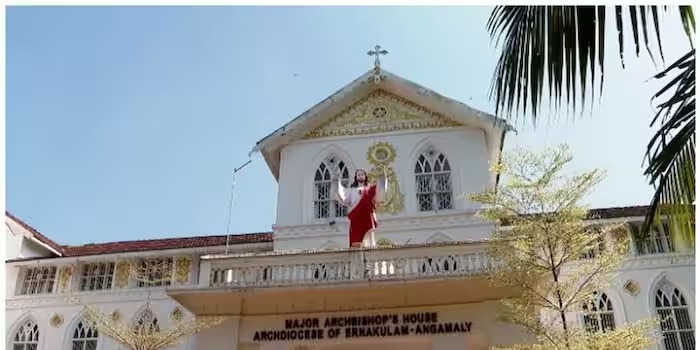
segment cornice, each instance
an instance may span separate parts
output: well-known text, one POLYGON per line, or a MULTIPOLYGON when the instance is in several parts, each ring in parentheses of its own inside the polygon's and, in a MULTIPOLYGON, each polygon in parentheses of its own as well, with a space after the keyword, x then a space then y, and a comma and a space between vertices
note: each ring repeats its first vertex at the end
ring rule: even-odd
POLYGON ((120 303, 141 302, 146 300, 157 301, 172 300, 165 293, 166 286, 158 288, 143 289, 109 290, 66 294, 62 293, 39 295, 28 295, 16 296, 6 299, 6 310, 36 308, 76 306, 88 304, 120 303))
POLYGON ((655 254, 634 256, 626 259, 623 263, 620 270, 623 271, 630 270, 651 269, 688 266, 695 266, 695 256, 694 252, 685 252, 681 253, 673 253, 655 254))
MULTIPOLYGON (((421 215, 407 217, 403 216, 395 216, 379 217, 381 224, 379 230, 384 233, 403 232, 409 232, 423 230, 437 230, 453 228, 485 226, 492 224, 476 217, 474 211, 461 211, 459 212, 444 213, 436 214, 431 212, 430 215, 421 216, 421 215)), ((273 226, 273 231, 276 239, 287 239, 301 237, 305 238, 333 236, 346 231, 348 223, 346 218, 340 218, 336 220, 335 228, 325 222, 307 225, 281 226, 273 226)))

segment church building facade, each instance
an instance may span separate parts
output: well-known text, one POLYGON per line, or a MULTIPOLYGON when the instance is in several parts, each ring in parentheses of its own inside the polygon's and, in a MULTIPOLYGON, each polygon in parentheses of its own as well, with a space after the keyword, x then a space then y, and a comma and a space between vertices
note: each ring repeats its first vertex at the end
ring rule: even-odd
MULTIPOLYGON (((499 182, 488 167, 498 161, 506 135, 513 129, 500 119, 460 103, 377 67, 261 140, 256 146, 279 184, 277 218, 271 232, 67 246, 57 244, 15 216, 6 212, 6 336, 10 350, 118 350, 119 345, 89 328, 82 316, 83 304, 96 304, 124 320, 156 320, 164 329, 182 314, 228 316, 226 323, 189 337, 177 350, 280 350, 311 349, 346 350, 365 348, 416 350, 486 349, 490 345, 530 341, 517 327, 497 322, 501 299, 518 291, 490 286, 485 273, 496 264, 486 253, 486 243, 495 226, 474 216, 480 207, 460 195, 480 191, 499 182), (348 211, 331 196, 331 181, 334 173, 346 184, 356 169, 365 169, 371 177, 386 173, 389 191, 378 209, 377 247, 348 249, 348 211), (162 282, 147 284, 129 277, 128 265, 136 261, 145 265, 166 261, 171 268, 162 282)), ((600 327, 613 327, 657 315, 671 315, 672 327, 664 327, 665 339, 657 349, 694 350, 694 251, 679 251, 669 239, 668 228, 661 224, 650 238, 640 239, 636 236, 647 207, 598 208, 591 212, 591 222, 625 222, 634 243, 618 277, 607 290, 599 291, 596 305, 576 319, 600 327)))

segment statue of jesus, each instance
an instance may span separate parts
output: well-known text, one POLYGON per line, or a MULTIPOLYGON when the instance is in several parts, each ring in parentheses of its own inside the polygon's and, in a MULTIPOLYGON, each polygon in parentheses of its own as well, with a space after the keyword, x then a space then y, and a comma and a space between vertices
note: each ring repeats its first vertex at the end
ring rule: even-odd
POLYGON ((379 177, 375 183, 370 184, 366 171, 362 169, 357 169, 355 173, 353 181, 349 188, 342 185, 339 178, 335 175, 332 184, 332 192, 335 196, 337 201, 348 208, 349 230, 349 243, 351 248, 366 247, 374 247, 376 243, 374 233, 377 226, 376 213, 376 205, 380 203, 388 188, 388 184, 386 175, 379 177))

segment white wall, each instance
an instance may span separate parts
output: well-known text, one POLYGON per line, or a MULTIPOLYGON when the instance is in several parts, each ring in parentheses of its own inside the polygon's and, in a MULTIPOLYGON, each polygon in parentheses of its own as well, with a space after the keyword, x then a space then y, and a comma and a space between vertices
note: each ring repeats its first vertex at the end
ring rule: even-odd
MULTIPOLYGON (((5 233, 5 247, 7 260, 28 258, 35 258, 56 256, 44 247, 38 244, 30 239, 31 235, 26 229, 12 220, 6 217, 5 233)), ((6 296, 14 295, 16 282, 18 277, 19 269, 5 264, 6 284, 6 296)))
MULTIPOLYGON (((318 317, 322 325, 326 317, 333 317, 394 314, 435 312, 438 316, 438 323, 449 322, 471 322, 471 332, 466 334, 460 333, 445 335, 416 335, 409 338, 345 338, 342 331, 340 336, 334 340, 328 339, 327 334, 324 340, 313 341, 313 345, 322 348, 332 344, 363 345, 367 348, 373 348, 372 343, 376 345, 385 341, 396 342, 404 341, 408 344, 418 342, 425 342, 432 345, 433 349, 455 350, 470 349, 483 349, 487 343, 502 345, 525 341, 527 337, 515 327, 496 322, 496 316, 501 303, 491 301, 466 305, 455 305, 436 307, 366 311, 362 312, 350 312, 327 314, 309 314, 266 317, 245 317, 241 320, 239 338, 239 342, 243 344, 256 344, 260 350, 290 350, 294 348, 295 342, 255 342, 254 337, 255 331, 284 329, 285 319, 313 318, 318 317)), ((301 341, 295 344, 303 344, 301 341)), ((203 347, 197 349, 209 349, 203 347)))
POLYGON ((55 256, 55 253, 51 252, 45 247, 33 241, 30 237, 32 237, 32 233, 28 231, 23 227, 14 221, 6 217, 5 222, 6 240, 6 259, 11 260, 11 259, 28 258, 48 257, 55 256))
MULTIPOLYGON (((352 173, 357 167, 369 170, 371 166, 367 160, 367 151, 375 142, 389 142, 396 150, 397 154, 393 169, 398 173, 401 189, 406 198, 406 209, 396 216, 410 216, 418 213, 415 195, 415 183, 413 171, 418 155, 430 144, 448 157, 453 170, 453 188, 456 195, 463 193, 483 190, 488 182, 488 163, 485 137, 483 131, 472 129, 451 129, 427 131, 369 135, 358 137, 332 138, 301 141, 283 148, 282 152, 279 185, 277 222, 280 226, 309 224, 319 222, 314 218, 313 205, 313 177, 318 166, 329 154, 335 154, 347 163, 352 173)), ((474 205, 464 201, 457 201, 457 210, 475 209, 474 205)))
POLYGON ((7 219, 5 229, 6 232, 5 237, 5 242, 6 260, 15 259, 21 257, 21 247, 23 239, 23 234, 18 229, 7 227, 12 224, 7 219))
POLYGON ((621 309, 615 311, 616 322, 625 323, 630 323, 646 319, 655 315, 654 305, 655 295, 658 285, 665 279, 678 289, 683 294, 688 305, 692 324, 696 325, 694 317, 695 313, 695 263, 689 264, 672 265, 674 259, 670 257, 665 258, 660 257, 654 260, 664 265, 651 266, 643 264, 644 259, 651 261, 651 257, 641 257, 636 263, 632 262, 631 266, 621 272, 612 284, 608 290, 615 290, 612 294, 613 307, 621 309), (640 289, 638 295, 632 295, 624 289, 624 285, 629 279, 639 284, 640 289))
MULTIPOLYGON (((395 244, 410 244, 455 241, 480 240, 489 237, 493 230, 493 225, 476 218, 473 211, 442 214, 436 214, 432 212, 410 218, 391 217, 379 219, 379 226, 376 231, 377 239, 386 238, 395 244)), ((336 219, 336 224, 332 226, 325 224, 302 225, 289 227, 275 227, 275 238, 274 242, 275 250, 304 250, 313 249, 344 248, 348 247, 348 222, 346 218, 336 219)))
MULTIPOLYGON (((694 325, 695 298, 694 257, 690 255, 661 254, 653 256, 632 257, 626 262, 622 271, 605 291, 613 302, 616 324, 621 325, 654 316, 653 299, 656 285, 665 278, 680 290, 689 304, 691 319, 694 325), (634 279, 640 286, 639 294, 633 295, 624 290, 624 283, 634 279)), ((38 350, 70 350, 68 343, 79 318, 82 308, 81 304, 69 301, 70 294, 58 294, 15 297, 9 293, 6 305, 6 334, 9 340, 21 322, 30 317, 37 321, 40 329, 40 344, 38 350), (63 323, 56 327, 51 326, 49 320, 55 314, 63 316, 63 323)), ((497 313, 498 302, 491 301, 464 306, 460 305, 437 308, 411 309, 416 310, 441 310, 441 319, 473 321, 474 334, 470 337, 448 336, 431 338, 432 349, 464 349, 465 343, 470 350, 485 340, 502 344, 521 339, 522 334, 513 327, 497 323, 494 318, 497 313)), ((278 343, 250 344, 254 330, 279 328, 286 315, 264 317, 245 318, 239 323, 235 318, 219 327, 209 330, 189 339, 188 343, 170 349, 177 350, 204 349, 208 350, 267 349, 287 349, 288 345, 278 343), (239 338, 247 347, 236 347, 239 338)), ((169 315, 178 303, 165 296, 162 288, 153 288, 150 295, 146 289, 130 289, 80 293, 82 303, 98 305, 105 311, 119 310, 123 320, 131 320, 150 298, 153 309, 163 328, 171 323, 169 315)), ((97 350, 118 350, 115 344, 102 338, 103 344, 97 350)), ((360 314, 376 314, 384 311, 376 310, 364 312, 360 314)), ((388 313, 403 312, 408 310, 389 310, 388 313)), ((430 248, 425 248, 427 255, 430 248)))
POLYGON ((22 242, 20 253, 18 257, 21 258, 32 258, 47 257, 51 257, 55 256, 55 252, 54 254, 41 245, 34 241, 29 239, 24 238, 22 242))
MULTIPOLYGON (((399 185, 405 197, 405 209, 396 215, 380 215, 378 220, 383 221, 394 219, 418 218, 434 216, 435 212, 419 212, 415 192, 415 183, 414 170, 416 159, 429 145, 448 157, 452 170, 453 198, 455 209, 442 212, 446 214, 472 212, 478 209, 478 205, 461 198, 462 194, 475 192, 484 190, 488 184, 489 176, 488 152, 484 132, 477 129, 454 128, 448 129, 397 132, 393 133, 305 140, 292 144, 282 149, 278 195, 277 222, 275 227, 280 228, 308 225, 319 225, 327 231, 327 236, 334 236, 333 228, 328 226, 329 219, 315 219, 313 203, 313 180, 316 169, 325 158, 332 154, 347 163, 351 174, 358 168, 370 170, 371 166, 367 160, 367 150, 376 142, 388 142, 396 149, 396 157, 393 167, 399 178, 399 185)), ((301 242, 278 245, 276 241, 275 249, 309 249, 308 244, 301 242)), ((422 233, 413 240, 421 241, 428 237, 422 233)), ((342 225, 345 219, 334 220, 342 225)), ((345 228, 338 227, 341 232, 346 232, 345 228)))
POLYGON ((235 317, 214 328, 208 329, 197 334, 192 349, 203 350, 235 350, 241 347, 237 347, 239 326, 239 319, 235 317))
MULTIPOLYGON (((23 304, 15 302, 16 306, 6 308, 6 331, 8 349, 11 343, 11 339, 18 327, 30 317, 37 322, 39 329, 39 345, 38 350, 54 350, 71 349, 70 343, 76 326, 80 322, 83 305, 67 302, 65 296, 53 296, 33 296, 34 300, 23 304), (50 320, 55 314, 63 317, 63 323, 56 327, 51 325, 50 320)), ((144 298, 135 298, 141 300, 130 300, 127 293, 108 292, 102 293, 107 298, 100 298, 103 302, 93 303, 106 312, 119 311, 122 321, 132 321, 147 302, 147 295, 144 290, 139 292, 144 298)), ((157 318, 162 329, 170 326, 171 320, 169 315, 178 304, 161 293, 151 299, 152 310, 157 318)), ((117 343, 101 335, 98 344, 98 350, 121 350, 117 343)), ((195 342, 191 336, 185 343, 175 347, 167 348, 174 350, 187 350, 195 342)))

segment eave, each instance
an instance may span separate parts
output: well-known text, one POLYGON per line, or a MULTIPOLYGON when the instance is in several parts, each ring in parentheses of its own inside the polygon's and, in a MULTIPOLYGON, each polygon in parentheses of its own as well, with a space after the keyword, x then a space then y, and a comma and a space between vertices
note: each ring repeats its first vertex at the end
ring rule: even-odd
POLYGON ((380 89, 411 101, 445 116, 467 126, 471 126, 484 130, 491 142, 497 142, 494 148, 499 153, 490 155, 491 160, 498 159, 504 139, 505 133, 516 130, 504 120, 492 115, 472 108, 463 103, 447 97, 413 82, 395 75, 385 70, 381 70, 382 79, 379 83, 375 83, 373 77, 374 72, 370 71, 364 74, 346 86, 259 141, 253 151, 259 151, 267 163, 275 179, 279 179, 280 154, 283 147, 304 137, 307 132, 320 126, 325 122, 339 113, 348 106, 360 100, 376 90, 380 89))

